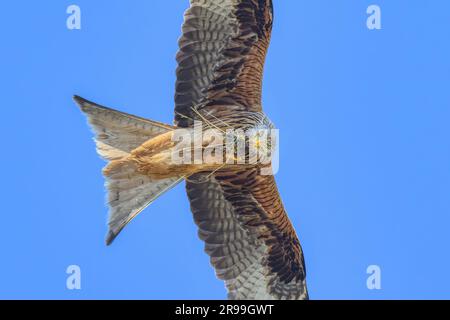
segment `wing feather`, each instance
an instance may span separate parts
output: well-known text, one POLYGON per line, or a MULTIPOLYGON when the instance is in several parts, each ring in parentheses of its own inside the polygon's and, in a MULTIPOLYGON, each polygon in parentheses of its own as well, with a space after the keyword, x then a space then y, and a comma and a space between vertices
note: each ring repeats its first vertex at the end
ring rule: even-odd
MULTIPOLYGON (((199 173, 187 178, 187 191, 195 221, 199 229, 199 236, 205 243, 205 248, 218 277, 226 282, 230 299, 304 299, 308 297, 305 280, 305 270, 302 251, 298 239, 285 211, 272 176, 259 176, 256 169, 238 172, 199 173)), ((191 126, 198 113, 209 114, 219 118, 244 111, 262 112, 261 95, 264 63, 271 36, 273 13, 272 0, 190 0, 190 7, 186 12, 177 57, 178 66, 175 99, 175 124, 180 127, 191 126)))
POLYGON ((304 299, 308 297, 305 280, 306 276, 302 250, 296 234, 285 212, 272 176, 258 176, 255 169, 243 172, 218 172, 209 177, 206 173, 192 176, 187 183, 187 191, 195 221, 199 229, 199 236, 205 243, 205 251, 210 257, 218 278, 225 280, 230 299, 304 299), (243 176, 247 182, 242 184, 243 176))
POLYGON ((190 0, 191 7, 186 11, 177 57, 178 66, 175 99, 175 124, 181 127, 191 126, 196 114, 191 110, 195 107, 198 111, 215 112, 233 109, 238 110, 261 111, 261 92, 264 62, 270 39, 272 24, 272 0, 190 0))

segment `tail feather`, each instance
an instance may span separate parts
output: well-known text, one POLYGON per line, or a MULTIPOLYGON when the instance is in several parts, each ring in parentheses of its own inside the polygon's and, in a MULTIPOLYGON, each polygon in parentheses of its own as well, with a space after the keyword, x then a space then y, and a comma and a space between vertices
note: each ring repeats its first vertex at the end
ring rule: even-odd
POLYGON ((142 118, 118 111, 96 104, 78 96, 74 96, 74 99, 84 113, 86 114, 96 136, 97 150, 101 157, 107 160, 115 160, 120 159, 128 155, 131 151, 150 139, 174 129, 172 126, 142 118))
POLYGON ((131 152, 148 140, 174 129, 172 126, 123 113, 94 103, 75 95, 74 99, 86 115, 95 134, 95 139, 99 155, 109 162, 103 171, 106 181, 106 186, 108 194, 109 216, 108 224, 109 228, 106 242, 109 246, 112 242, 128 223, 132 220, 149 205, 160 196, 182 181, 183 177, 173 177, 165 179, 153 179, 140 173, 136 164, 129 156, 131 152))
POLYGON ((108 202, 110 209, 108 226, 109 224, 109 229, 106 242, 109 246, 112 242, 127 224, 155 200, 164 193, 168 191, 182 181, 182 178, 171 178, 158 180, 154 180, 147 176, 139 173, 134 162, 129 161, 127 162, 122 162, 107 173, 106 178, 106 185, 109 194, 108 198, 108 202))

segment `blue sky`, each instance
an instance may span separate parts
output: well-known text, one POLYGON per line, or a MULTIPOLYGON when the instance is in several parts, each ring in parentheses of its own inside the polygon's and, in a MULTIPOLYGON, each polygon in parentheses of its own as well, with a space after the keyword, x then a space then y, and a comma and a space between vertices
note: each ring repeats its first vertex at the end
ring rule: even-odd
MULTIPOLYGON (((450 2, 445 0, 426 1, 274 0, 276 21, 266 69, 264 87, 264 108, 281 132, 281 163, 277 179, 284 202, 303 245, 307 267, 310 296, 314 299, 414 299, 449 298, 450 190, 450 28, 448 16, 450 2), (380 5, 382 12, 382 30, 369 31, 366 27, 366 8, 373 3, 380 5), (366 269, 370 264, 381 267, 381 290, 368 290, 366 269)), ((117 1, 19 1, 3 2, 0 23, 2 48, 0 52, 2 105, 2 223, 0 235, 0 298, 29 298, 220 299, 226 297, 224 285, 216 279, 194 226, 183 184, 165 195, 133 221, 110 248, 104 245, 107 215, 101 171, 104 162, 97 157, 86 121, 70 98, 75 93, 110 107, 168 123, 172 122, 177 43, 187 0, 117 1), (82 30, 66 29, 66 8, 72 4, 80 5, 82 12, 82 30), (81 267, 81 290, 66 290, 66 267, 75 264, 81 267)))

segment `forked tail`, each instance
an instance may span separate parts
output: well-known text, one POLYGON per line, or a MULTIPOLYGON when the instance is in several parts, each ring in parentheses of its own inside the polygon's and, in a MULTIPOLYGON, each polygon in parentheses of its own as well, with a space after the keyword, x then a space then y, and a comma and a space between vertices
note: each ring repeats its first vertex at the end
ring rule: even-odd
POLYGON ((183 177, 176 177, 164 179, 153 179, 138 172, 137 164, 127 159, 130 153, 145 142, 155 137, 174 129, 172 126, 138 117, 101 106, 77 96, 73 98, 87 116, 95 135, 97 150, 100 156, 110 163, 115 162, 112 170, 104 170, 108 195, 109 215, 108 225, 109 229, 106 242, 109 246, 124 227, 144 209, 160 196, 182 181, 183 177))

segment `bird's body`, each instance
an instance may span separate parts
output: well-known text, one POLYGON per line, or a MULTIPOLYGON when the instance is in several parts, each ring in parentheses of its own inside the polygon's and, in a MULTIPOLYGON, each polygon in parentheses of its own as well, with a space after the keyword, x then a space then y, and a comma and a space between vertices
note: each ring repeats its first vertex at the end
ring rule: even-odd
POLYGON ((275 139, 262 140, 260 132, 273 130, 274 126, 262 111, 261 102, 262 72, 272 27, 273 9, 271 0, 191 0, 191 7, 186 11, 179 51, 175 103, 175 122, 172 126, 126 114, 100 106, 79 97, 74 98, 87 115, 96 135, 98 153, 109 162, 103 172, 106 179, 109 196, 110 216, 107 243, 111 243, 121 230, 146 207, 163 193, 184 180, 194 219, 218 277, 225 281, 231 299, 308 299, 303 253, 296 234, 285 212, 273 175, 262 173, 265 168, 271 167, 271 158, 265 162, 258 152, 273 150, 275 139), (230 141, 244 147, 244 153, 227 149, 230 141), (181 131, 189 139, 181 150, 179 136, 181 131), (217 133, 227 135, 233 131, 232 139, 217 140, 217 133), (195 139, 200 122, 200 143, 195 139), (251 156, 252 147, 258 151, 256 157, 251 156), (214 139, 210 131, 216 131, 214 139))

